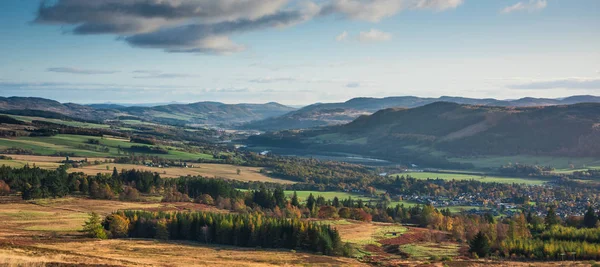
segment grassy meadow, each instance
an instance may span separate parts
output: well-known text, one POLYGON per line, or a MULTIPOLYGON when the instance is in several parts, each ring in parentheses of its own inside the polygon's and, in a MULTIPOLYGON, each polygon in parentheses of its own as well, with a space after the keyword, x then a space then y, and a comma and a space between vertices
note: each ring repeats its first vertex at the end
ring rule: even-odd
POLYGON ((255 181, 288 184, 292 184, 296 182, 287 180, 272 178, 260 172, 261 168, 253 167, 238 166, 226 164, 193 164, 194 168, 190 167, 186 168, 178 167, 160 168, 129 164, 122 164, 106 163, 108 164, 93 165, 69 169, 69 172, 81 172, 92 175, 99 173, 111 173, 115 167, 119 170, 129 170, 134 169, 143 171, 158 172, 162 177, 169 178, 177 178, 183 176, 202 176, 210 178, 214 177, 247 182, 248 181, 255 181), (236 174, 238 169, 240 170, 240 175, 236 174))
MULTIPOLYGON (((129 148, 133 145, 145 145, 143 144, 133 143, 126 139, 106 137, 101 137, 77 135, 59 134, 59 135, 48 137, 21 137, 9 139, 7 138, 0 138, 0 149, 4 149, 16 147, 31 150, 35 153, 41 155, 54 155, 57 153, 70 153, 80 157, 97 157, 122 156, 125 154, 119 154, 119 147, 125 149, 129 148), (108 152, 92 150, 83 148, 90 139, 99 141, 101 145, 90 145, 96 147, 106 146, 109 149, 108 152)), ((168 154, 160 154, 144 153, 144 154, 156 156, 167 159, 180 160, 195 160, 201 158, 212 159, 212 155, 197 153, 192 153, 179 150, 173 147, 164 147, 168 149, 168 154)))
POLYGON ((417 179, 432 179, 455 180, 474 180, 482 182, 487 182, 506 183, 510 184, 515 183, 519 183, 533 185, 540 185, 547 181, 544 180, 532 178, 530 178, 500 177, 502 176, 490 176, 475 174, 448 173, 427 172, 408 172, 404 173, 392 174, 391 177, 402 176, 410 176, 417 179))
POLYGON ((535 165, 550 166, 559 169, 563 169, 565 170, 570 169, 571 165, 577 169, 582 168, 590 168, 595 167, 600 168, 600 158, 584 157, 561 157, 539 156, 520 155, 516 156, 484 156, 469 158, 449 158, 449 161, 465 163, 471 163, 478 169, 496 168, 509 163, 518 163, 530 165, 535 165))

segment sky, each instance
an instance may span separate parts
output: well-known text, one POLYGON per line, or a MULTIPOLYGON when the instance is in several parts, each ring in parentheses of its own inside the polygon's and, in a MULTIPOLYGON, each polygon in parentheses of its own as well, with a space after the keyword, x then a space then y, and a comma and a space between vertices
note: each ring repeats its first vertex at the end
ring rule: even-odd
POLYGON ((345 101, 354 97, 418 96, 423 97, 456 96, 483 98, 513 99, 523 97, 543 97, 554 98, 585 94, 600 95, 600 0, 241 0, 1 0, 0 9, 0 96, 32 96, 79 103, 151 103, 217 101, 228 103, 264 103, 273 101, 290 105, 345 101))

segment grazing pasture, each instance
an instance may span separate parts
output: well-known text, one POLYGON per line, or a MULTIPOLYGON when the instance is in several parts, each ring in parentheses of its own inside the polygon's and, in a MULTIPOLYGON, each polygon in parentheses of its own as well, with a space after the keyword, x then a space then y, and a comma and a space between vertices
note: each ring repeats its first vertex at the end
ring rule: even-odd
POLYGON ((85 172, 83 173, 94 175, 98 173, 112 173, 114 167, 116 167, 118 171, 135 169, 137 170, 155 172, 159 173, 163 178, 176 178, 182 176, 198 176, 222 178, 227 179, 243 181, 256 181, 276 183, 287 184, 292 184, 296 182, 280 179, 272 178, 263 173, 260 172, 261 168, 230 165, 226 164, 193 164, 194 168, 190 167, 186 168, 178 167, 161 168, 129 164, 121 164, 107 163, 109 164, 92 165, 79 168, 73 168, 69 169, 69 172, 85 172), (236 174, 238 169, 240 170, 240 175, 236 174))
POLYGON ((572 165, 576 168, 587 168, 591 166, 600 166, 600 159, 591 157, 562 157, 540 156, 518 155, 516 156, 486 156, 476 157, 454 158, 449 158, 449 161, 465 163, 472 163, 477 169, 492 168, 496 168, 509 163, 518 163, 530 165, 535 165, 550 166, 559 169, 569 169, 572 165))
POLYGON ((73 127, 86 128, 102 129, 106 129, 110 128, 110 125, 104 124, 93 123, 76 121, 65 120, 49 118, 37 117, 32 116, 10 115, 6 115, 19 120, 30 123, 33 121, 41 121, 73 127))
MULTIPOLYGON (((126 156, 125 151, 133 145, 138 145, 148 146, 144 144, 133 143, 126 139, 115 138, 107 137, 105 138, 93 136, 59 134, 59 135, 47 137, 22 137, 7 139, 9 138, 0 138, 0 149, 4 149, 16 147, 30 150, 34 153, 41 155, 50 156, 59 153, 66 153, 81 157, 109 157, 126 156), (98 141, 98 145, 87 144, 89 140, 93 140, 98 141)), ((165 159, 182 160, 213 159, 212 155, 197 153, 192 153, 180 150, 174 147, 163 147, 168 150, 168 154, 142 153, 145 155, 157 156, 165 159)))
POLYGON ((392 174, 391 177, 402 176, 410 176, 417 179, 432 179, 455 180, 473 180, 481 182, 487 182, 506 183, 510 184, 515 183, 520 183, 532 185, 538 185, 542 184, 547 181, 533 178, 518 178, 512 177, 490 176, 474 174, 448 173, 426 172, 407 172, 405 173, 392 174))

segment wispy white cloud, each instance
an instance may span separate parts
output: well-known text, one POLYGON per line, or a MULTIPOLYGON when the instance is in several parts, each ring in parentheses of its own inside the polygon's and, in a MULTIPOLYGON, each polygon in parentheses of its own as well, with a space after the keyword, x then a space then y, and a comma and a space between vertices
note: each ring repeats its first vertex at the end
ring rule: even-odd
POLYGON ((357 82, 353 82, 346 84, 346 87, 351 88, 356 88, 361 87, 361 83, 357 82))
POLYGON ((358 38, 359 42, 379 42, 388 41, 392 39, 392 34, 375 29, 371 29, 370 31, 364 32, 360 32, 358 38))
POLYGON ((332 0, 329 4, 324 6, 321 13, 331 13, 340 15, 343 17, 358 20, 377 22, 385 18, 393 16, 406 9, 423 10, 430 10, 441 11, 455 8, 463 4, 464 0, 332 0))
POLYGON ((133 78, 138 79, 162 79, 181 78, 188 78, 197 77, 196 75, 180 73, 166 73, 161 71, 151 70, 137 70, 132 72, 132 73, 136 74, 140 74, 138 76, 134 76, 133 78))
POLYGON ((517 84, 509 85, 508 88, 515 89, 600 89, 600 79, 596 78, 562 78, 564 79, 544 80, 540 80, 517 84))
POLYGON ((343 31, 343 32, 336 36, 336 41, 344 41, 346 40, 348 36, 348 32, 347 31, 343 31))
POLYGON ((47 71, 52 72, 62 73, 79 74, 87 75, 102 74, 112 74, 120 72, 118 71, 111 71, 101 70, 83 69, 79 68, 63 67, 55 67, 51 68, 48 68, 47 71))
POLYGON ((275 78, 271 77, 264 77, 266 78, 261 78, 253 79, 249 80, 249 82, 254 83, 266 83, 285 82, 291 82, 296 81, 296 79, 291 77, 279 77, 275 78))
POLYGON ((508 6, 502 9, 501 12, 502 13, 506 14, 514 12, 522 11, 526 11, 531 12, 543 9, 547 7, 547 0, 531 0, 528 2, 522 1, 510 6, 508 6))

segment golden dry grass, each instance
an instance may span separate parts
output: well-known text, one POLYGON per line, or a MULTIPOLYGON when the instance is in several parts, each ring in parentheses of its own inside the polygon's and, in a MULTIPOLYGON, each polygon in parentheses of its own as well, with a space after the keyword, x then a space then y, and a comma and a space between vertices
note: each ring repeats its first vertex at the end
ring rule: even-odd
POLYGON ((79 198, 62 198, 60 199, 47 199, 25 202, 0 204, 0 238, 31 236, 47 236, 48 234, 61 233, 75 233, 82 229, 82 225, 89 216, 89 212, 96 212, 102 215, 106 215, 117 210, 135 209, 155 211, 164 210, 199 210, 219 212, 225 212, 214 207, 191 203, 157 203, 135 202, 125 202, 106 200, 98 200, 79 198))
POLYGON ((104 200, 95 200, 80 198, 64 198, 60 199, 45 199, 27 202, 5 203, 0 205, 0 266, 46 266, 46 264, 70 264, 94 266, 101 265, 130 266, 251 266, 366 266, 355 260, 346 258, 324 256, 284 250, 266 250, 220 246, 209 246, 188 242, 161 242, 150 240, 91 240, 83 238, 81 234, 76 232, 88 217, 88 212, 94 211, 104 215, 119 209, 170 210, 204 210, 219 211, 212 207, 190 203, 132 203, 104 200))
POLYGON ((194 168, 187 168, 173 167, 165 168, 151 167, 139 165, 127 164, 112 164, 104 164, 87 166, 80 168, 75 168, 69 169, 69 172, 83 172, 87 174, 94 175, 98 173, 112 173, 113 168, 116 167, 119 171, 123 169, 129 170, 132 169, 155 172, 159 173, 161 177, 172 178, 189 175, 194 176, 214 177, 242 181, 256 181, 289 184, 291 184, 295 182, 280 179, 272 178, 260 173, 260 168, 239 166, 224 164, 194 164, 194 168), (241 171, 240 175, 237 174, 237 168, 241 171))
POLYGON ((347 242, 358 245, 377 244, 377 241, 380 240, 395 237, 389 234, 393 232, 399 234, 406 232, 407 228, 397 224, 387 223, 369 223, 351 220, 345 220, 349 223, 342 223, 332 224, 332 227, 337 229, 343 242, 347 242))
POLYGON ((106 264, 118 266, 251 266, 259 267, 274 266, 367 266, 355 260, 346 258, 322 256, 303 253, 294 253, 287 251, 249 249, 220 246, 203 246, 192 243, 160 242, 148 240, 91 240, 87 241, 56 242, 36 243, 24 246, 0 248, 0 266, 4 263, 15 264, 32 264, 27 266, 36 266, 36 264, 53 262, 67 264, 92 265, 101 265, 106 264))

